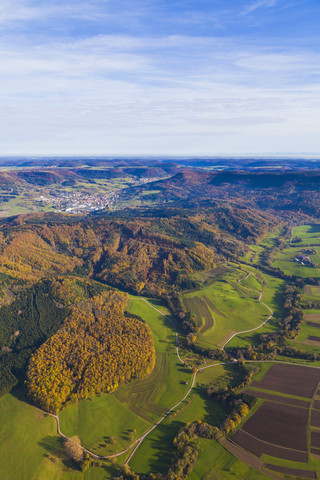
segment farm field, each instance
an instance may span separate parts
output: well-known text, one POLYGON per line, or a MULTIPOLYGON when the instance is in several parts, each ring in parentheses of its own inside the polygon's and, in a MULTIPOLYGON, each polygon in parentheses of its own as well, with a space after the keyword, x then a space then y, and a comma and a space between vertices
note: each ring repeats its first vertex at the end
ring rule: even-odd
MULTIPOLYGON (((284 280, 274 277, 263 272, 259 272, 256 268, 246 265, 240 265, 242 269, 252 274, 248 279, 253 278, 258 283, 256 279, 257 277, 261 277, 260 284, 263 292, 262 301, 268 305, 273 310, 273 317, 263 326, 257 330, 252 332, 236 335, 228 344, 228 348, 244 347, 250 344, 256 344, 259 335, 277 331, 278 327, 278 320, 284 312, 281 305, 281 299, 286 282, 284 280)), ((242 284, 246 281, 242 278, 241 282, 242 284)), ((265 311, 268 312, 268 311, 265 306, 265 311)))
POLYGON ((270 314, 266 308, 257 301, 258 294, 246 287, 238 283, 238 279, 245 278, 246 274, 238 269, 232 269, 220 279, 191 292, 187 293, 183 298, 185 308, 193 314, 203 326, 197 337, 197 343, 202 346, 211 348, 223 345, 228 338, 234 333, 254 328, 261 324, 270 314))
MULTIPOLYGON (((274 267, 279 268, 287 275, 292 275, 299 276, 303 278, 320 278, 320 267, 310 267, 306 265, 302 265, 294 259, 299 255, 303 255, 304 248, 300 247, 294 247, 290 246, 292 247, 285 248, 274 255, 273 264, 274 267)), ((316 254, 310 255, 310 258, 314 264, 319 265, 320 263, 320 255, 317 248, 315 248, 316 254)))
POLYGON ((28 479, 47 480, 111 480, 118 470, 114 471, 114 467, 108 467, 108 471, 104 468, 92 468, 85 473, 76 470, 68 461, 65 456, 61 440, 57 433, 55 420, 27 403, 26 399, 19 390, 12 394, 6 394, 0 398, 0 437, 6 441, 0 443, 1 460, 0 465, 0 479, 5 480, 24 480, 28 479), (15 454, 17 448, 19 444, 19 452, 15 454))
POLYGON ((266 463, 265 467, 271 470, 286 473, 282 468, 293 469, 291 474, 299 476, 298 470, 307 470, 304 478, 317 478, 316 474, 319 470, 320 462, 311 453, 318 446, 317 427, 320 417, 320 412, 317 408, 317 394, 320 382, 320 369, 294 365, 278 364, 273 365, 262 378, 253 382, 246 392, 264 400, 262 404, 235 434, 231 435, 231 441, 240 447, 266 463))
POLYGON ((235 478, 250 480, 269 480, 270 478, 267 474, 258 471, 242 461, 225 449, 221 444, 214 440, 200 439, 199 444, 199 456, 196 462, 194 469, 188 477, 189 480, 198 480, 207 479, 209 480, 235 478))
POLYGON ((295 237, 301 239, 301 241, 297 242, 297 245, 301 244, 314 245, 320 245, 320 225, 318 224, 313 224, 311 225, 305 225, 299 226, 294 228, 292 234, 292 238, 295 239, 295 237))

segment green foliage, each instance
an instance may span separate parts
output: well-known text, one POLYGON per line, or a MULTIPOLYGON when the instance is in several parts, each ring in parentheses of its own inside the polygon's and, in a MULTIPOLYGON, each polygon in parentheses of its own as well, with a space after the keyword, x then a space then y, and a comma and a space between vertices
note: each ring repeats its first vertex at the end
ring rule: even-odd
POLYGON ((52 294, 52 284, 48 281, 44 281, 39 283, 24 291, 20 291, 15 300, 11 305, 0 307, 0 392, 6 392, 18 382, 23 376, 29 356, 34 351, 60 328, 67 314, 66 308, 61 304, 57 304, 52 294))

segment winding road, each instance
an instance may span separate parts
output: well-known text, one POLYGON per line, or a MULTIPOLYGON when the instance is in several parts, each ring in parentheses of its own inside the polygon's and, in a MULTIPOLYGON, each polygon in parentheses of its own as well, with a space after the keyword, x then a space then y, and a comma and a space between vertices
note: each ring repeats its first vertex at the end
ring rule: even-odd
MULTIPOLYGON (((190 394, 195 384, 197 373, 209 368, 212 368, 223 365, 232 364, 238 360, 231 357, 231 362, 221 362, 208 365, 198 368, 196 372, 193 373, 191 383, 186 393, 181 400, 164 413, 162 417, 149 429, 127 448, 115 454, 105 456, 96 454, 84 446, 82 446, 85 452, 95 459, 106 460, 121 456, 133 449, 124 463, 124 466, 128 464, 145 438, 165 420, 165 418, 181 404, 183 403, 190 394)), ((259 329, 265 325, 273 316, 273 312, 269 306, 262 301, 262 292, 253 289, 249 289, 259 294, 258 301, 268 309, 270 313, 269 317, 257 327, 252 329, 235 333, 228 339, 222 347, 224 351, 227 345, 235 336, 254 331, 259 329)), ((175 344, 176 354, 178 359, 181 364, 184 364, 179 352, 179 338, 176 326, 173 320, 167 316, 158 309, 152 305, 149 301, 144 298, 137 299, 138 300, 144 301, 152 308, 168 320, 174 328, 176 341, 175 344)), ((62 438, 66 439, 70 438, 61 432, 59 415, 48 414, 56 419, 57 427, 57 432, 62 438)), ((261 361, 253 361, 249 363, 257 362, 262 363, 261 361)), ((250 272, 245 279, 249 278, 250 272)), ((288 362, 277 362, 280 363, 292 363, 288 362)), ((241 286, 241 282, 239 279, 238 282, 241 286)), ((270 363, 274 363, 276 361, 270 361, 270 363)))
MULTIPOLYGON (((259 294, 258 301, 260 303, 266 307, 270 313, 269 317, 262 323, 258 326, 252 329, 239 332, 238 332, 234 334, 223 344, 221 348, 225 351, 225 348, 230 341, 235 337, 239 335, 252 332, 257 330, 263 327, 273 316, 273 312, 271 308, 266 304, 262 302, 262 298, 263 292, 258 290, 252 289, 246 287, 247 289, 259 294)), ((251 275, 251 273, 248 273, 244 280, 248 279, 251 275)), ((241 285, 241 278, 236 281, 241 285)), ((240 290, 246 295, 248 295, 247 293, 240 290)))

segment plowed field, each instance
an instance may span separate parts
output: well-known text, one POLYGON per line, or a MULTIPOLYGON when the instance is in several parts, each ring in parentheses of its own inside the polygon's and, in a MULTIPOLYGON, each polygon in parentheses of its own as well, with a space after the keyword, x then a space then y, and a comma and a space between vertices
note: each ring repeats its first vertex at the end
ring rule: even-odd
POLYGON ((253 383, 252 386, 281 393, 309 398, 312 398, 319 382, 320 382, 320 369, 296 365, 276 364, 269 369, 262 381, 253 383))
POLYGON ((265 442, 287 448, 303 451, 307 451, 307 433, 306 429, 309 413, 308 409, 300 408, 299 407, 267 401, 262 405, 257 412, 252 415, 242 428, 246 432, 255 437, 265 442))
POLYGON ((300 452, 295 450, 289 449, 266 443, 251 436, 247 433, 242 430, 240 430, 232 436, 232 441, 244 449, 256 456, 259 457, 263 454, 288 460, 301 462, 306 463, 308 457, 306 452, 300 452))

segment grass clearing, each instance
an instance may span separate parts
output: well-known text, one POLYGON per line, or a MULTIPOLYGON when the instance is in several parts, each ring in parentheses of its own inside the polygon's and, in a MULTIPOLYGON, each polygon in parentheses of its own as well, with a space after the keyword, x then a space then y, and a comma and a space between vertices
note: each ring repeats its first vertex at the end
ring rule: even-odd
POLYGON ((2 441, 0 444, 0 454, 1 458, 0 467, 0 478, 5 480, 46 479, 58 479, 63 469, 63 465, 60 459, 62 447, 60 439, 56 434, 56 425, 54 419, 44 414, 27 403, 20 391, 17 391, 12 394, 3 395, 0 399, 0 437, 2 441), (52 454, 52 460, 48 457, 52 454))
POLYGON ((174 438, 180 429, 185 423, 197 420, 205 421, 216 426, 226 418, 227 414, 224 408, 206 395, 202 388, 199 388, 201 384, 213 383, 222 385, 231 384, 235 384, 239 375, 235 367, 231 365, 220 366, 210 368, 198 374, 197 379, 197 385, 190 396, 177 410, 174 414, 165 419, 163 423, 148 436, 141 445, 130 462, 130 466, 136 473, 140 473, 160 472, 165 473, 168 469, 172 455, 172 443, 174 438))

